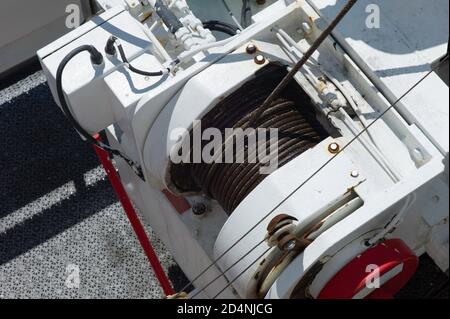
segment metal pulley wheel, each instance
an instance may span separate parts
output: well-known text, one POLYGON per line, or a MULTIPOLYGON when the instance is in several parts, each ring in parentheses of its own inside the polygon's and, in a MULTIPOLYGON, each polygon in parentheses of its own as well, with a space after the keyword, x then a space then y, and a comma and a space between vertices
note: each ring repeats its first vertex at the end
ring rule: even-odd
POLYGON ((272 219, 267 228, 266 241, 269 246, 274 247, 269 254, 259 265, 252 282, 250 290, 256 292, 256 296, 248 296, 253 297, 264 298, 267 292, 284 269, 290 264, 292 260, 302 252, 313 242, 307 238, 320 227, 322 223, 316 224, 303 231, 302 234, 294 234, 297 218, 284 214, 280 214, 272 219))

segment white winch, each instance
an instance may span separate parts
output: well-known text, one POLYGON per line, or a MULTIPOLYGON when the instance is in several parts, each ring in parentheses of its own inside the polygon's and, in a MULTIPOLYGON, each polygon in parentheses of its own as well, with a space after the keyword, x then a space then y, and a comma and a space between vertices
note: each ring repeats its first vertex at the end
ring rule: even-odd
MULTIPOLYGON (((426 2, 420 15, 441 17, 446 12, 447 20, 421 25, 421 34, 432 39, 411 41, 417 37, 417 30, 406 23, 415 7, 405 8, 404 12, 382 9, 398 16, 395 23, 386 21, 382 31, 367 28, 367 6, 374 2, 381 7, 396 6, 380 1, 350 1, 349 12, 342 12, 343 5, 331 0, 243 1, 254 15, 233 25, 211 17, 207 22, 202 15, 215 12, 220 1, 152 0, 97 0, 105 12, 37 52, 55 98, 82 137, 94 143, 91 134, 106 130, 109 144, 99 144, 115 156, 121 179, 128 193, 196 288, 190 298, 360 298, 393 295, 406 283, 417 267, 417 257, 427 252, 444 272, 448 269, 448 156, 449 106, 448 87, 430 65, 439 65, 447 50, 448 28, 448 1, 426 2), (373 280, 375 268, 379 277, 379 286, 359 285, 363 279, 373 280), (426 30, 428 26, 447 30, 447 34, 426 30), (340 13, 343 20, 334 28, 333 21, 340 13)), ((239 11, 242 1, 230 2, 230 8, 224 7, 221 17, 229 18, 229 13, 239 11)))

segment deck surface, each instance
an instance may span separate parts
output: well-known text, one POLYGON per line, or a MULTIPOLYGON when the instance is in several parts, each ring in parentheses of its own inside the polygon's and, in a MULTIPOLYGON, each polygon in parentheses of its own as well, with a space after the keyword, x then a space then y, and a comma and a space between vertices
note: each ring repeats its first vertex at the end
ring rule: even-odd
MULTIPOLYGON (((158 284, 118 201, 93 151, 79 139, 54 102, 43 75, 40 71, 26 77, 10 87, 0 91, 0 217, 0 298, 158 298, 162 295, 158 284), (80 275, 80 288, 67 288, 66 281, 73 266, 79 267, 80 275)), ((153 234, 150 227, 146 225, 157 252, 174 285, 179 289, 185 278, 163 245, 153 234)))

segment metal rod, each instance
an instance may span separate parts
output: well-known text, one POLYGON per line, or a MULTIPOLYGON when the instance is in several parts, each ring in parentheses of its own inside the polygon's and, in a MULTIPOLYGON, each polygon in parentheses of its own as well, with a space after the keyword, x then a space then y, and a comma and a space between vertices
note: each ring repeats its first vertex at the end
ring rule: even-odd
MULTIPOLYGON (((107 152, 103 149, 94 145, 94 149, 98 157, 106 172, 111 184, 115 191, 130 222, 135 233, 159 282, 166 296, 175 294, 170 282, 159 260, 140 220, 133 206, 115 169, 107 152)), ((93 137, 98 141, 102 140, 98 134, 93 137)))
POLYGON ((348 2, 331 23, 322 33, 303 56, 300 60, 291 70, 285 77, 282 81, 268 97, 264 102, 260 108, 254 113, 250 121, 250 127, 253 127, 257 120, 264 112, 270 105, 280 94, 293 78, 295 75, 303 66, 309 59, 312 55, 319 47, 330 34, 356 3, 358 0, 349 0, 348 2))

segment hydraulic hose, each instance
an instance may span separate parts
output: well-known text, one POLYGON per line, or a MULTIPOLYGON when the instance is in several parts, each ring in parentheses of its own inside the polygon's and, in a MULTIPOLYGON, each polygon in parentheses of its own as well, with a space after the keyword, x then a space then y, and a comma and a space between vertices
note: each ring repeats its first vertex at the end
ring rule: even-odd
POLYGON ((108 40, 105 48, 105 52, 109 55, 114 55, 116 52, 115 45, 117 46, 119 53, 120 56, 123 62, 129 70, 135 73, 140 75, 152 77, 161 76, 168 73, 170 71, 169 69, 158 71, 145 71, 138 69, 131 65, 131 64, 126 56, 125 52, 123 48, 123 47, 119 41, 115 36, 111 36, 108 40))
POLYGON ((236 35, 239 29, 230 24, 223 22, 215 20, 211 20, 203 22, 203 26, 209 30, 221 32, 229 35, 232 36, 236 35))
POLYGON ((162 0, 156 0, 154 7, 157 14, 172 34, 174 34, 180 29, 184 26, 181 22, 171 10, 164 4, 162 0))
POLYGON ((57 93, 62 110, 70 123, 79 134, 89 143, 107 151, 110 155, 114 155, 119 157, 126 161, 138 176, 144 180, 144 176, 141 167, 118 150, 111 147, 96 139, 80 125, 73 115, 66 100, 62 84, 62 79, 65 67, 74 57, 83 52, 88 52, 90 55, 91 61, 94 66, 102 65, 104 61, 103 55, 94 47, 90 45, 83 45, 70 52, 61 62, 57 70, 56 79, 56 85, 57 93))
POLYGON ((95 65, 101 65, 103 62, 103 57, 101 53, 94 47, 89 45, 84 45, 77 48, 72 51, 63 59, 58 68, 56 76, 56 82, 57 92, 61 107, 64 113, 68 119, 71 125, 75 128, 77 132, 89 142, 98 146, 105 149, 104 145, 100 145, 98 141, 81 126, 72 114, 70 109, 65 98, 64 92, 62 86, 62 80, 63 72, 67 64, 77 55, 83 52, 89 52, 91 57, 91 62, 95 65))

